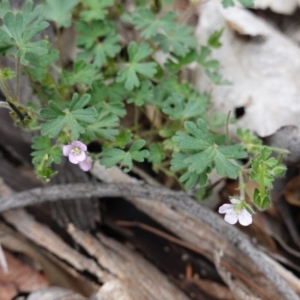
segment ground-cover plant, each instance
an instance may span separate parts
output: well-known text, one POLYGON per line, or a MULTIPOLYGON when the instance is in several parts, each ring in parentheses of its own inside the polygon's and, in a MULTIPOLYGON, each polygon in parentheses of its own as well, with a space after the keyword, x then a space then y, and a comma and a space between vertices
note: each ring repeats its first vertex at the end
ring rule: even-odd
MULTIPOLYGON (((33 162, 37 176, 43 180, 50 180, 55 174, 52 164, 59 164, 63 156, 68 156, 70 163, 77 164, 84 171, 88 171, 96 160, 108 168, 117 165, 127 172, 131 170, 134 162, 147 162, 156 173, 161 172, 174 178, 183 189, 205 189, 209 183, 209 175, 214 169, 221 177, 239 179, 240 194, 219 211, 226 214, 225 220, 234 223, 238 220, 244 225, 249 225, 253 209, 263 210, 271 205, 269 192, 275 177, 283 175, 285 168, 281 163, 281 154, 285 151, 265 146, 248 131, 238 131, 239 141, 231 141, 226 130, 231 117, 210 114, 211 105, 208 91, 198 92, 187 78, 187 66, 193 63, 204 69, 207 76, 216 84, 231 84, 218 73, 222 62, 211 59, 211 53, 221 47, 220 40, 224 27, 212 34, 205 45, 199 45, 193 33, 193 28, 182 22, 174 10, 172 1, 136 1, 134 9, 128 11, 121 1, 114 0, 82 0, 62 1, 46 0, 44 4, 35 6, 28 0, 20 11, 12 10, 8 0, 1 0, 0 5, 0 16, 2 20, 0 31, 0 54, 15 59, 16 66, 14 70, 0 67, 0 87, 6 101, 0 103, 2 107, 9 109, 16 125, 33 132, 32 147, 33 162), (69 66, 63 63, 62 32, 71 25, 76 34, 77 57, 69 66), (20 74, 27 75, 36 98, 34 102, 20 96, 20 74), (250 180, 256 182, 257 186, 253 195, 249 195, 252 203, 246 203, 245 182, 250 180), (100 143, 102 151, 96 153, 89 153, 87 146, 92 142, 100 143), (52 41, 45 33, 46 28, 53 29, 56 34, 52 41), (124 30, 130 32, 131 40, 126 37, 124 30), (280 156, 271 155, 275 150, 280 156)), ((233 1, 223 1, 224 7, 233 6, 233 1)), ((251 5, 252 1, 239 0, 244 5, 251 5)))

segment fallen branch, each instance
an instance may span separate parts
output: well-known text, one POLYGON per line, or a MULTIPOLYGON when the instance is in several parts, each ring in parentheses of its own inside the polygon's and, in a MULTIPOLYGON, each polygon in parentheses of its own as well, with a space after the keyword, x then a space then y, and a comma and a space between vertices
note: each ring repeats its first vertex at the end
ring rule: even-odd
MULTIPOLYGON (((295 300, 299 298, 292 288, 275 272, 268 262, 265 261, 258 250, 256 250, 246 235, 242 234, 237 228, 228 225, 214 213, 199 204, 182 192, 176 192, 151 186, 139 184, 124 184, 120 183, 116 184, 102 184, 75 184, 59 185, 42 188, 37 188, 0 199, 0 212, 19 207, 63 200, 77 199, 79 198, 86 199, 94 197, 134 197, 136 201, 153 200, 166 208, 170 211, 174 209, 188 216, 193 216, 198 220, 206 224, 205 229, 213 230, 218 233, 218 239, 226 239, 229 244, 234 246, 244 255, 244 259, 249 258, 254 266, 266 277, 271 285, 273 290, 272 294, 278 293, 282 295, 281 299, 295 300)), ((239 270, 245 269, 245 261, 239 261, 239 270)), ((216 244, 210 246, 217 247, 220 240, 213 241, 209 241, 216 244)), ((211 256, 214 249, 211 249, 210 253, 206 254, 211 256)), ((207 235, 211 234, 207 231, 207 235)), ((252 277, 254 281, 257 279, 252 277)), ((267 290, 271 290, 270 286, 267 290)))

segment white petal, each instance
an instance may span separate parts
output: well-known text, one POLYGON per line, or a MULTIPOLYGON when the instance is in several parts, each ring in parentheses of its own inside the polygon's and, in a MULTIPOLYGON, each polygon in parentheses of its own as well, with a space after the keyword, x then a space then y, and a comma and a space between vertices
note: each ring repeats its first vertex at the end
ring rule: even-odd
POLYGON ((86 158, 86 153, 82 151, 78 154, 75 154, 76 156, 77 161, 80 162, 84 161, 86 158))
POLYGON ((78 164, 79 162, 77 158, 77 155, 75 155, 71 152, 69 156, 69 161, 74 164, 78 164))
POLYGON ((224 218, 224 220, 228 223, 232 225, 237 223, 238 219, 238 218, 237 214, 233 211, 231 212, 227 212, 224 218))
POLYGON ((228 212, 229 211, 233 210, 233 205, 229 204, 222 204, 224 205, 220 206, 218 211, 220 214, 224 214, 228 212))
POLYGON ((79 162, 79 166, 84 172, 85 170, 85 172, 90 170, 92 166, 92 160, 88 155, 85 160, 81 162, 79 162))
POLYGON ((233 204, 238 204, 242 202, 242 201, 238 199, 233 198, 229 200, 231 201, 230 202, 233 204))
POLYGON ((64 146, 63 147, 63 152, 64 156, 69 156, 70 152, 71 154, 72 146, 70 145, 66 145, 64 146))
POLYGON ((247 226, 251 224, 252 222, 252 216, 246 209, 242 209, 242 211, 240 213, 238 217, 239 221, 240 224, 244 226, 247 226))

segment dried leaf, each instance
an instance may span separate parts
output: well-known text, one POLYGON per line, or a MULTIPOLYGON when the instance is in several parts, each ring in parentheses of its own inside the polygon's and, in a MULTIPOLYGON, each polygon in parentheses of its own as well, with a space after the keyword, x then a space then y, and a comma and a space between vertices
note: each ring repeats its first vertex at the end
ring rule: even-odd
POLYGON ((254 7, 258 9, 268 9, 268 8, 273 11, 280 14, 290 14, 294 13, 297 8, 300 4, 300 1, 298 0, 284 0, 286 1, 278 0, 255 0, 255 5, 254 7))
MULTIPOLYGON (((251 129, 262 137, 272 134, 282 126, 291 125, 298 125, 299 121, 300 107, 299 99, 300 95, 300 80, 298 75, 300 71, 300 51, 299 47, 272 27, 262 19, 242 8, 235 7, 224 10, 220 5, 220 1, 213 0, 201 5, 201 17, 196 31, 200 44, 205 44, 212 32, 226 26, 220 41, 223 47, 214 51, 213 58, 221 61, 221 76, 233 83, 230 85, 213 87, 211 97, 216 110, 220 111, 227 115, 229 111, 233 112, 237 109, 244 108, 245 114, 238 119, 237 126, 251 129)), ((206 77, 202 69, 196 82, 199 90, 209 90, 212 84, 206 77)))
POLYGON ((291 180, 290 180, 285 189, 284 194, 286 199, 289 204, 296 206, 300 206, 300 187, 299 189, 300 179, 298 175, 297 177, 295 177, 291 180))
POLYGON ((45 276, 40 273, 24 263, 8 252, 5 251, 5 255, 9 268, 9 273, 5 275, 1 269, 0 272, 0 282, 1 286, 0 293, 0 300, 9 300, 13 297, 5 298, 9 296, 8 295, 13 293, 13 290, 15 290, 14 296, 20 292, 29 292, 43 287, 48 286, 49 283, 45 276))

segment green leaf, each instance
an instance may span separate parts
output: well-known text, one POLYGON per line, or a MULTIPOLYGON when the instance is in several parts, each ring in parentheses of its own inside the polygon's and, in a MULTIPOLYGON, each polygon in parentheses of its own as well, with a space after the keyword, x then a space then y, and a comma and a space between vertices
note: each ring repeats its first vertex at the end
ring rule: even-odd
POLYGON ((253 7, 254 5, 254 0, 239 0, 239 1, 243 6, 248 7, 253 7))
POLYGON ((103 157, 100 161, 101 164, 109 168, 117 164, 119 164, 123 167, 125 167, 124 171, 129 172, 132 168, 133 164, 133 160, 140 162, 143 162, 145 158, 149 156, 149 151, 147 150, 141 150, 144 146, 146 141, 142 140, 137 140, 139 141, 134 142, 131 146, 127 152, 123 150, 115 148, 104 149, 102 153, 103 157))
POLYGON ((89 49, 83 52, 80 52, 78 56, 79 59, 87 60, 91 60, 93 65, 96 67, 100 68, 106 63, 108 58, 112 58, 116 56, 116 54, 120 52, 121 48, 119 44, 119 40, 118 36, 114 35, 112 35, 102 39, 104 40, 95 44, 89 49))
MULTIPOLYGON (((108 168, 110 168, 114 166, 123 160, 126 155, 126 152, 123 150, 115 148, 110 148, 108 149, 104 149, 102 153, 103 154, 103 158, 100 161, 101 164, 108 168)), ((132 168, 132 165, 131 166, 132 168)))
POLYGON ((209 38, 208 41, 208 45, 213 48, 219 48, 223 45, 220 43, 220 39, 224 31, 224 28, 223 28, 219 30, 214 32, 209 38))
POLYGON ((68 108, 63 111, 59 108, 55 102, 49 101, 50 109, 42 109, 40 113, 43 118, 48 121, 41 125, 41 133, 46 136, 53 138, 59 135, 62 130, 68 130, 70 133, 71 140, 76 140, 81 134, 85 133, 86 129, 85 128, 87 124, 96 122, 97 111, 93 107, 83 108, 88 104, 90 97, 89 95, 85 94, 80 97, 76 94, 74 94, 68 108))
POLYGON ((213 137, 207 128, 206 124, 202 119, 198 119, 197 123, 191 122, 185 122, 184 126, 188 133, 178 132, 176 134, 172 139, 180 152, 179 154, 174 153, 171 162, 171 170, 175 171, 186 168, 189 173, 182 178, 187 181, 192 176, 191 182, 195 182, 195 177, 194 173, 200 174, 207 173, 211 166, 215 166, 218 174, 221 176, 227 176, 230 178, 236 178, 240 169, 241 168, 229 160, 234 159, 240 159, 246 157, 247 153, 242 149, 241 145, 223 146, 219 146, 215 144, 213 137))
POLYGON ((98 40, 109 35, 113 33, 116 33, 116 29, 113 23, 112 23, 108 21, 94 21, 90 23, 82 22, 84 21, 80 21, 76 24, 75 28, 78 33, 78 36, 76 40, 76 44, 81 47, 87 49, 91 48, 98 40))
POLYGON ((2 0, 0 3, 0 18, 4 18, 3 17, 7 12, 11 10, 11 9, 10 5, 9 0, 2 0))
POLYGON ((148 159, 148 161, 154 164, 159 164, 164 160, 166 156, 163 148, 161 144, 155 143, 154 143, 150 145, 149 149, 150 153, 148 159))
POLYGON ((132 136, 133 136, 130 130, 129 129, 125 130, 123 130, 121 129, 119 134, 116 138, 116 140, 114 144, 115 146, 124 149, 127 143, 128 143, 132 140, 132 136))
POLYGON ((52 66, 50 65, 59 59, 59 54, 58 50, 49 49, 48 54, 44 56, 37 56, 32 53, 28 53, 26 57, 29 63, 28 69, 30 73, 31 77, 33 81, 43 81, 46 77, 49 71, 49 67, 52 66))
POLYGON ((197 59, 197 60, 200 64, 204 64, 207 59, 211 54, 211 49, 209 47, 205 46, 201 46, 200 54, 199 55, 197 59))
POLYGON ((205 108, 203 105, 202 101, 198 101, 198 99, 191 99, 186 101, 182 95, 178 94, 174 94, 168 98, 164 103, 163 109, 163 112, 169 116, 171 120, 186 120, 195 117, 200 117, 200 115, 204 112, 205 108))
POLYGON ((79 0, 70 0, 66 1, 56 0, 46 0, 45 11, 45 16, 47 20, 50 20, 56 22, 57 27, 66 27, 66 28, 71 26, 71 12, 73 8, 77 5, 78 1, 79 0))
POLYGON ((33 162, 36 166, 36 164, 40 164, 42 161, 46 160, 49 165, 53 163, 59 164, 61 162, 62 152, 61 148, 58 146, 52 146, 49 138, 44 136, 40 136, 38 137, 34 137, 33 140, 32 148, 37 151, 32 152, 31 154, 33 157, 33 162))
POLYGON ((272 170, 272 172, 276 177, 283 176, 287 169, 285 166, 281 165, 277 166, 272 170))
POLYGON ((115 27, 112 23, 108 22, 97 21, 90 24, 87 24, 83 22, 79 22, 76 27, 79 33, 79 36, 77 40, 77 45, 81 46, 87 50, 82 52, 78 53, 78 58, 80 59, 92 61, 93 65, 99 68, 103 66, 107 62, 108 58, 114 58, 121 49, 119 42, 119 38, 115 27))
POLYGON ((214 144, 214 141, 212 136, 208 130, 205 121, 201 119, 197 119, 197 123, 187 121, 184 124, 185 129, 191 134, 187 134, 182 132, 177 132, 175 136, 172 139, 180 150, 184 152, 187 152, 199 150, 203 150, 214 144))
POLYGON ((104 19, 108 12, 107 8, 113 5, 114 4, 114 0, 100 0, 102 1, 96 0, 81 0, 81 3, 87 8, 80 12, 80 15, 81 19, 87 22, 90 22, 94 20, 104 20, 104 19))
POLYGON ((151 83, 149 82, 151 81, 145 80, 147 81, 143 81, 140 87, 135 89, 129 94, 129 98, 127 100, 128 103, 133 103, 137 106, 141 106, 147 103, 150 103, 153 97, 153 88, 151 83))
POLYGON ((192 49, 196 47, 197 42, 195 37, 193 34, 193 28, 190 27, 183 24, 174 23, 174 26, 168 31, 164 34, 158 34, 152 39, 157 42, 162 51, 166 53, 171 52, 179 56, 186 56, 188 52, 192 49))
POLYGON ((222 0, 222 4, 224 8, 226 8, 234 6, 234 1, 232 0, 222 0))
POLYGON ((57 146, 52 146, 49 138, 44 136, 40 136, 38 137, 34 137, 32 147, 35 151, 32 152, 33 159, 32 161, 35 166, 36 173, 38 177, 44 180, 48 180, 56 173, 51 168, 51 164, 54 163, 58 164, 61 162, 62 152, 61 147, 57 146))
POLYGON ((173 57, 169 58, 168 59, 165 65, 167 69, 171 72, 176 73, 183 69, 183 67, 197 60, 197 55, 196 50, 192 50, 184 56, 178 56, 174 55, 173 57))
POLYGON ((87 125, 86 129, 86 133, 92 141, 98 138, 103 138, 111 141, 115 141, 116 137, 119 133, 118 126, 119 128, 119 121, 118 117, 106 112, 103 108, 98 114, 96 121, 96 122, 87 125))
POLYGON ((212 70, 206 69, 205 72, 205 74, 209 77, 211 81, 217 85, 230 85, 231 83, 231 82, 223 78, 219 73, 211 71, 212 70))
POLYGON ((16 75, 14 71, 9 68, 2 68, 4 69, 0 69, 0 80, 5 80, 3 81, 14 78, 16 75))
POLYGON ((126 89, 130 91, 135 87, 140 87, 140 79, 138 78, 138 74, 143 76, 147 78, 152 78, 156 72, 156 63, 152 62, 140 62, 151 55, 153 51, 148 44, 142 42, 139 46, 135 42, 131 42, 128 47, 129 63, 125 65, 125 67, 119 71, 118 76, 116 80, 118 82, 123 82, 126 89))
POLYGON ((30 42, 30 40, 48 26, 48 23, 43 20, 42 7, 41 5, 37 6, 33 9, 33 1, 26 1, 25 5, 22 12, 18 12, 14 15, 11 11, 7 11, 3 16, 3 26, 0 30, 0 48, 10 48, 14 47, 16 51, 16 57, 20 59, 21 64, 26 65, 30 64, 26 58, 26 54, 31 53, 37 55, 45 55, 47 52, 47 46, 48 42, 44 40, 36 42, 30 42))
POLYGON ((253 201, 256 207, 261 210, 265 210, 266 208, 270 207, 272 203, 269 196, 267 195, 262 196, 258 189, 256 188, 254 191, 253 197, 253 201))
POLYGON ((91 89, 87 92, 91 95, 91 103, 96 106, 97 110, 101 110, 103 108, 106 112, 110 113, 119 117, 123 117, 126 115, 126 111, 124 107, 123 98, 127 97, 127 91, 122 84, 117 83, 113 83, 110 85, 106 85, 105 83, 97 81, 93 84, 91 89))
POLYGON ((181 171, 186 171, 180 176, 179 181, 184 183, 184 186, 186 190, 188 190, 192 188, 198 183, 202 186, 206 186, 208 179, 206 173, 199 174, 195 172, 193 172, 187 171, 189 164, 185 161, 188 156, 187 154, 177 153, 173 153, 172 158, 170 170, 174 172, 181 171))
POLYGON ((188 168, 188 164, 185 160, 188 156, 187 154, 179 153, 174 152, 172 155, 172 158, 170 170, 175 172, 178 171, 183 170, 188 168))
POLYGON ((92 65, 87 65, 84 61, 80 60, 82 61, 76 61, 74 64, 74 68, 73 72, 69 72, 64 70, 62 71, 65 82, 67 85, 72 86, 77 83, 84 85, 91 86, 94 81, 100 79, 101 75, 97 69, 92 65))
POLYGON ((255 155, 256 154, 260 153, 261 145, 262 145, 262 141, 256 137, 248 130, 243 131, 242 129, 238 129, 237 132, 237 134, 241 140, 243 144, 243 145, 247 151, 248 152, 255 155))
POLYGON ((141 8, 134 12, 132 18, 132 22, 135 26, 137 30, 141 30, 141 36, 145 38, 145 39, 149 39, 157 35, 158 32, 162 30, 167 32, 173 29, 174 25, 176 24, 175 21, 177 14, 173 12, 170 12, 162 16, 154 15, 149 9, 141 8))

